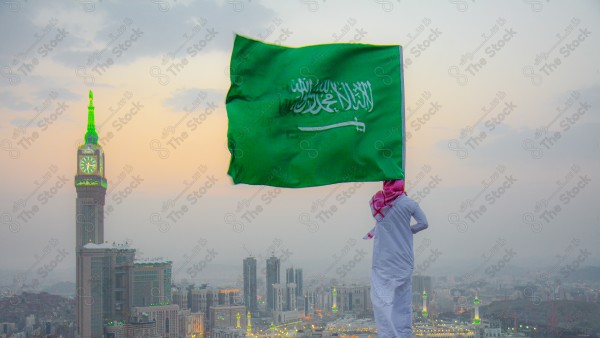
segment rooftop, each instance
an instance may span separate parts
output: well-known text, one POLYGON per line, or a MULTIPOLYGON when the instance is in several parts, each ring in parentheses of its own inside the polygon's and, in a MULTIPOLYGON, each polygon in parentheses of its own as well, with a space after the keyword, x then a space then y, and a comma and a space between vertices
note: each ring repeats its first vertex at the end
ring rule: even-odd
POLYGON ((99 244, 93 243, 88 243, 83 246, 83 248, 88 249, 110 249, 129 250, 136 250, 130 246, 127 242, 123 243, 115 243, 117 242, 110 243, 106 242, 104 243, 99 244))

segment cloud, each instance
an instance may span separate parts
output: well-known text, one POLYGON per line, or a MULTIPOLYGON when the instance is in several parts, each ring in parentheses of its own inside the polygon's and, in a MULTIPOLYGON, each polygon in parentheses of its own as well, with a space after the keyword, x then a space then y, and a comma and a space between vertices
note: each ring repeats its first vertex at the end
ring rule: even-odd
POLYGON ((242 27, 249 26, 263 26, 273 15, 272 11, 258 4, 245 7, 243 15, 235 12, 230 6, 210 1, 204 1, 187 4, 173 3, 169 9, 163 11, 157 6, 141 6, 132 2, 104 3, 96 6, 96 11, 90 15, 99 15, 106 20, 86 29, 94 34, 81 34, 73 31, 71 37, 74 41, 70 47, 57 54, 56 60, 72 67, 85 65, 91 67, 110 59, 119 64, 127 64, 141 57, 162 57, 167 56, 179 60, 184 57, 192 58, 200 54, 216 50, 230 50, 233 39, 233 32, 242 27))
POLYGON ((210 102, 224 102, 225 92, 221 90, 198 88, 179 89, 170 97, 164 100, 163 103, 165 106, 173 108, 174 110, 181 111, 195 110, 198 105, 210 102))

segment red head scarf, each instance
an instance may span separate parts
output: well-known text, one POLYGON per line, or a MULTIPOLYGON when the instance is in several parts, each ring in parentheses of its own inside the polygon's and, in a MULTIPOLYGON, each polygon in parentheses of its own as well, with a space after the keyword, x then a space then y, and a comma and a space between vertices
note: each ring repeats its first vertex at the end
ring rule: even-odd
POLYGON ((406 194, 404 190, 404 180, 389 180, 383 182, 383 189, 377 192, 372 198, 370 202, 373 217, 378 221, 380 221, 384 218, 392 203, 395 199, 403 194, 406 194))
MULTIPOLYGON (((370 203, 372 214, 376 221, 382 221, 391 206, 392 202, 397 198, 403 194, 406 195, 404 188, 404 180, 389 180, 383 182, 383 189, 375 194, 371 199, 370 203)), ((374 237, 375 228, 372 228, 362 239, 370 239, 374 237)))

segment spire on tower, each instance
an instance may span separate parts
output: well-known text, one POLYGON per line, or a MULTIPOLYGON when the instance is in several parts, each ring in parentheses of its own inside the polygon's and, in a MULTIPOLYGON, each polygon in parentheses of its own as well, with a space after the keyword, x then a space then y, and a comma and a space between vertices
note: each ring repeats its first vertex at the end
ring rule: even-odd
POLYGON ((93 97, 93 93, 90 89, 89 94, 88 119, 87 130, 87 131, 85 135, 85 140, 86 144, 97 144, 98 142, 98 135, 95 129, 94 112, 93 97))

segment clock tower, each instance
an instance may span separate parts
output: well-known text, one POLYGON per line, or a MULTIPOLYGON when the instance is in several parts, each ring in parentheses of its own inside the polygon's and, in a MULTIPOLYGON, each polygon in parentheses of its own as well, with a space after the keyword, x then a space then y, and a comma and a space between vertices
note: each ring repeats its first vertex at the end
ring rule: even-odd
POLYGON ((77 194, 76 205, 76 252, 84 245, 88 243, 100 244, 104 242, 104 208, 107 183, 105 176, 104 153, 102 148, 98 143, 98 135, 95 129, 93 97, 91 89, 89 95, 88 117, 87 130, 85 137, 85 143, 78 147, 77 154, 77 173, 74 180, 77 194))

